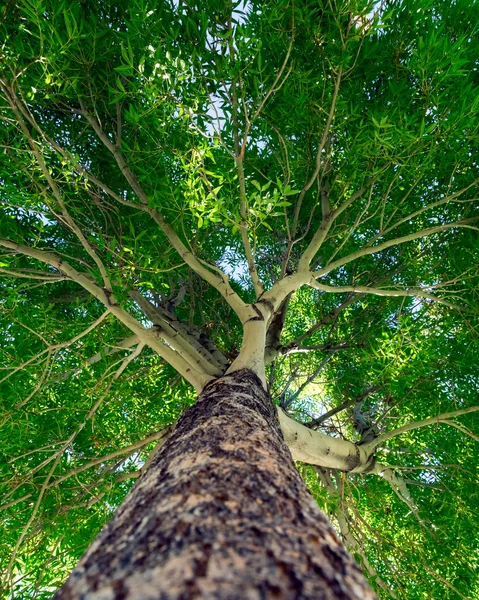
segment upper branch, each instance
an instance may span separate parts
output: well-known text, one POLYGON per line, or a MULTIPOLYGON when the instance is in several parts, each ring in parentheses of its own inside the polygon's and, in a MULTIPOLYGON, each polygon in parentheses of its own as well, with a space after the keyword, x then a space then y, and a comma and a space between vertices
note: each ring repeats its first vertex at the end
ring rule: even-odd
POLYGON ((473 412, 479 411, 479 406, 475 406, 446 413, 420 421, 411 422, 397 429, 380 435, 367 445, 368 449, 377 447, 387 440, 412 430, 426 426, 440 423, 455 417, 473 412))
POLYGON ((322 222, 313 237, 310 243, 304 252, 299 262, 298 270, 304 270, 308 269, 311 262, 323 243, 332 225, 338 216, 349 206, 365 192, 368 186, 364 185, 345 202, 332 212, 323 214, 322 222))
MULTIPOLYGON (((254 253, 249 240, 247 215, 248 213, 248 204, 246 190, 246 183, 243 163, 250 124, 245 105, 245 119, 246 123, 242 141, 240 142, 238 113, 239 109, 239 102, 237 88, 239 82, 235 79, 232 83, 231 96, 235 163, 238 175, 240 203, 240 216, 241 220, 239 228, 251 278, 256 295, 256 299, 260 297, 263 291, 263 286, 258 274, 255 263, 254 253)), ((235 51, 232 36, 230 36, 228 45, 231 60, 234 61, 235 51)), ((229 25, 231 29, 231 20, 229 25)))
POLYGON ((364 294, 369 294, 381 296, 396 297, 418 297, 431 300, 462 311, 462 307, 454 304, 444 299, 428 293, 423 289, 409 289, 405 290, 385 289, 366 286, 358 286, 354 285, 344 286, 331 286, 320 284, 316 281, 314 274, 309 283, 310 286, 321 291, 332 293, 339 293, 348 292, 364 294))
POLYGON ((324 421, 328 420, 333 416, 359 403, 371 394, 381 389, 383 386, 377 385, 378 386, 373 386, 364 391, 362 394, 346 400, 339 405, 322 414, 321 416, 305 424, 305 426, 309 428, 313 428, 317 427, 323 423, 324 421))
POLYGON ((3 90, 13 112, 17 120, 19 126, 26 139, 37 162, 47 182, 60 209, 60 217, 76 236, 89 256, 93 259, 101 274, 105 286, 112 287, 105 267, 88 240, 69 213, 60 190, 55 180, 50 173, 44 158, 31 134, 23 117, 25 110, 18 98, 14 90, 4 81, 0 79, 0 85, 3 90))
POLYGON ((389 240, 372 247, 364 247, 342 258, 337 260, 314 272, 314 277, 318 278, 337 268, 349 263, 361 257, 374 254, 391 247, 396 246, 411 241, 432 235, 449 229, 458 228, 468 228, 477 229, 470 224, 478 221, 479 217, 472 217, 472 218, 433 227, 414 232, 410 234, 389 240))
POLYGON ((125 201, 118 197, 119 201, 130 206, 134 206, 150 214, 159 226, 171 245, 178 253, 188 266, 220 293, 236 313, 243 323, 252 315, 248 307, 239 296, 231 287, 227 276, 218 268, 214 266, 214 272, 204 265, 196 256, 183 242, 171 226, 166 221, 161 213, 157 210, 148 206, 148 196, 126 162, 120 149, 111 141, 98 122, 88 111, 82 101, 82 113, 101 141, 113 156, 123 174, 140 201, 139 205, 125 201))

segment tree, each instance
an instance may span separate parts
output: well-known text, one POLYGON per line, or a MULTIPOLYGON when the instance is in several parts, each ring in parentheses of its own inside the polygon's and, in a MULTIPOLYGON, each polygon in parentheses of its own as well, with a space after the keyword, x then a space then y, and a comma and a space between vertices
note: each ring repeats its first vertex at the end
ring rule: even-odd
MULTIPOLYGON (((477 365, 475 361, 478 245, 478 2, 344 1, 191 2, 7 0, 1 11, 0 87, 1 149, 0 279, 2 434, 2 563, 6 598, 45 598, 55 591, 138 478, 138 482, 112 523, 133 524, 132 498, 145 505, 155 470, 185 484, 168 510, 171 539, 189 543, 191 572, 183 573, 190 594, 210 594, 207 556, 217 551, 214 543, 180 523, 183 514, 204 516, 200 483, 222 488, 206 514, 230 523, 222 511, 243 510, 258 522, 255 540, 223 527, 231 546, 242 541, 271 558, 269 563, 244 558, 249 567, 265 566, 255 586, 262 593, 291 595, 318 597, 308 577, 323 579, 331 597, 351 597, 359 575, 303 488, 281 439, 277 422, 307 485, 382 598, 472 598, 479 592, 474 574, 479 554, 477 530, 477 365), (188 460, 196 451, 209 477, 198 478, 188 460), (285 518, 275 533, 271 506, 285 518), (212 459, 223 477, 213 477, 212 459)), ((94 557, 109 555, 110 528, 90 551, 94 557)), ((236 556, 221 572, 241 573, 236 556)), ((133 593, 119 584, 114 597, 133 593)))

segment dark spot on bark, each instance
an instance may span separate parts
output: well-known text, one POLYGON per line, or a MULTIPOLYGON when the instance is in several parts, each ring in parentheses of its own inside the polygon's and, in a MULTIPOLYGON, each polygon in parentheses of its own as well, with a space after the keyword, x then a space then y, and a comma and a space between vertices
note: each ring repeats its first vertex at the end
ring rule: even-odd
POLYGON ((264 317, 262 313, 258 307, 257 308, 256 304, 252 304, 251 306, 258 316, 257 318, 249 319, 252 320, 257 320, 264 321, 264 317))
POLYGON ((112 589, 114 592, 114 596, 115 600, 125 600, 128 596, 128 590, 125 585, 123 581, 117 581, 119 580, 112 582, 112 589))
POLYGON ((118 304, 114 302, 111 301, 111 298, 113 294, 113 292, 111 289, 104 287, 102 289, 105 295, 107 300, 107 304, 110 306, 118 306, 118 304))
POLYGON ((345 553, 339 546, 336 548, 331 547, 329 544, 325 544, 322 546, 322 550, 325 556, 329 559, 328 561, 333 567, 336 572, 345 575, 346 573, 344 564, 345 560, 345 553))
POLYGON ((348 456, 346 460, 348 467, 347 471, 351 471, 357 467, 360 463, 360 452, 359 448, 355 445, 355 455, 348 455, 348 456))
POLYGON ((374 470, 375 464, 376 466, 377 459, 375 456, 371 456, 367 464, 363 470, 362 469, 362 473, 368 473, 374 470))
POLYGON ((267 594, 263 597, 268 598, 283 598, 283 593, 281 587, 278 586, 273 584, 274 585, 271 585, 267 591, 267 594))
POLYGON ((274 311, 274 306, 272 302, 267 299, 263 298, 260 298, 257 302, 257 304, 261 303, 265 305, 270 311, 272 314, 274 311))
POLYGON ((255 321, 264 321, 264 317, 262 315, 260 316, 252 317, 248 319, 245 323, 247 323, 255 321))
POLYGON ((194 573, 196 577, 206 577, 210 556, 211 556, 212 546, 211 544, 203 544, 201 551, 201 557, 195 561, 194 573))

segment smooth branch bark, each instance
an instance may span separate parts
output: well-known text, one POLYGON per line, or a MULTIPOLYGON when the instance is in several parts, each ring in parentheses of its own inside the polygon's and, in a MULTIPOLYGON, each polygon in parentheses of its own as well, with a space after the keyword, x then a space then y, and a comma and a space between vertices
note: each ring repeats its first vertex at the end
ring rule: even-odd
POLYGON ((276 409, 257 376, 247 368, 229 374, 207 385, 195 404, 180 419, 173 434, 154 458, 146 472, 138 481, 113 518, 90 547, 64 585, 54 596, 54 600, 161 600, 199 598, 237 600, 250 599, 372 600, 376 597, 367 584, 360 570, 343 547, 327 518, 322 514, 300 477, 282 435, 276 409))

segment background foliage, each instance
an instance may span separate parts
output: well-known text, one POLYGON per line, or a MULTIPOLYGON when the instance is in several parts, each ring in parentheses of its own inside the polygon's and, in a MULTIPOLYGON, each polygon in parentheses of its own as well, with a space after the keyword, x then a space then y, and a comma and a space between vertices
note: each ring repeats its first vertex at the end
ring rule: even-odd
MULTIPOLYGON (((283 350, 267 369, 273 397, 298 420, 330 435, 358 441, 426 418, 478 405, 477 325, 478 205, 478 2, 469 0, 303 1, 196 2, 9 0, 0 8, 0 150, 0 237, 41 250, 52 250, 99 282, 100 269, 70 224, 74 222, 107 271, 116 299, 145 326, 151 323, 129 294, 133 289, 210 338, 230 362, 237 355, 241 341, 241 324, 219 294, 182 261, 156 223, 135 204, 136 197, 104 142, 84 116, 93 116, 105 139, 119 150, 149 199, 198 257, 223 269, 245 302, 255 300, 244 243, 245 231, 266 289, 281 276, 295 271, 302 252, 322 221, 321 201, 326 195, 333 208, 347 202, 363 185, 364 191, 335 221, 313 262, 316 271, 358 251, 435 226, 437 232, 358 256, 323 274, 321 285, 355 288, 337 291, 304 287, 291 297, 281 341, 283 350), (418 290, 436 296, 436 301, 421 294, 382 296, 357 290, 366 286, 378 290, 418 290), (330 410, 343 407, 320 423, 312 423, 330 410), (234 157, 245 145, 241 169, 234 157)), ((164 431, 194 400, 194 391, 152 349, 121 346, 131 333, 100 302, 54 268, 7 248, 0 248, 0 329, 1 517, 0 556, 5 598, 49 598, 121 501, 164 431)), ((377 475, 347 474, 300 464, 301 472, 321 507, 330 515, 381 596, 407 599, 479 597, 477 412, 414 430, 391 438, 379 449, 379 462, 394 466, 409 495, 377 475)))

